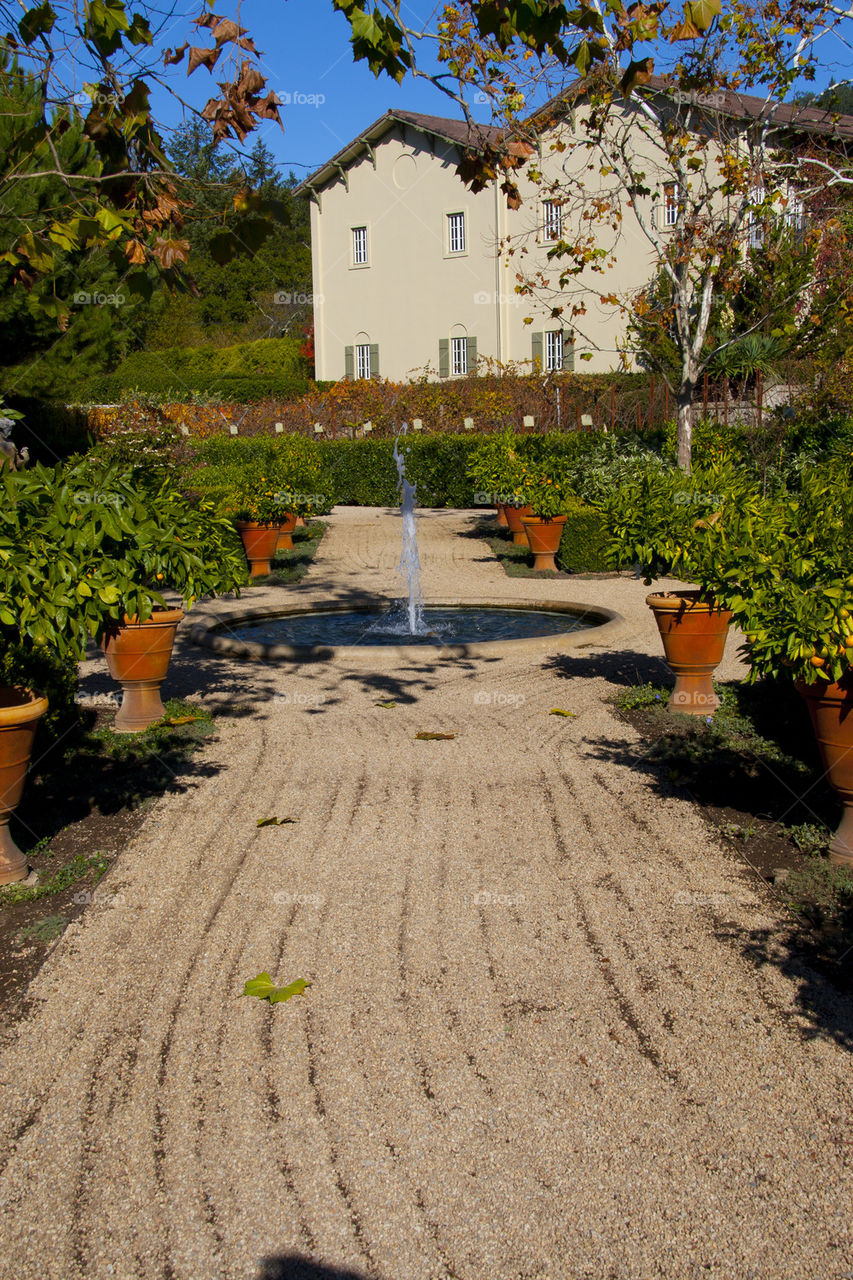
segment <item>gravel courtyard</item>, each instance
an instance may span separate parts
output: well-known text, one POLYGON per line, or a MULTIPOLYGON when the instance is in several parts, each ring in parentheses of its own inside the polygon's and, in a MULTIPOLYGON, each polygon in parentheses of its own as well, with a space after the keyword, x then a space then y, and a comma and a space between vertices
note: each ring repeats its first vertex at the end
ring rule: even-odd
MULTIPOLYGON (((566 599, 618 609, 626 624, 613 648, 447 661, 430 654, 410 663, 239 664, 187 643, 185 622, 167 688, 220 711, 219 733, 189 791, 159 799, 82 918, 69 928, 32 986, 29 1014, 2 1052, 0 1276, 15 1280, 549 1280, 838 1279, 853 1276, 853 1009, 777 943, 785 923, 772 895, 722 851, 691 801, 661 794, 642 767, 644 745, 607 704, 616 677, 666 678, 644 585, 632 579, 509 579, 471 531, 473 512, 424 512, 418 521, 425 597, 566 599), (276 1006, 241 997, 244 982, 264 969, 280 982, 309 979, 307 996, 276 1006), (418 731, 454 733, 454 740, 416 741, 418 731), (258 828, 271 815, 297 822, 258 828)), ((251 589, 252 602, 399 594, 400 514, 388 510, 337 508, 308 577, 294 589, 251 589)), ((88 663, 83 688, 107 688, 101 664, 88 663)), ((742 672, 732 636, 720 676, 742 672)))

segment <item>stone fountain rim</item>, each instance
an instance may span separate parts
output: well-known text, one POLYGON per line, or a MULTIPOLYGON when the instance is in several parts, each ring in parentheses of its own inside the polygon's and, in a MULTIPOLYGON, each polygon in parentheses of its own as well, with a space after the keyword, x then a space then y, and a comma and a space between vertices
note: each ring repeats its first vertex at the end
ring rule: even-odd
POLYGON ((487 597, 444 597, 424 601, 425 607, 467 607, 505 609, 585 615, 600 622, 583 630, 544 636, 431 646, 417 645, 267 645, 221 635, 222 629, 268 618, 365 611, 382 613, 396 602, 386 596, 353 597, 345 602, 323 602, 264 605, 206 617, 195 621, 187 634, 191 642, 231 658, 251 662, 360 660, 375 663, 381 659, 400 660, 494 657, 524 653, 559 652, 574 648, 608 645, 622 630, 626 621, 621 614, 604 606, 581 602, 487 597))

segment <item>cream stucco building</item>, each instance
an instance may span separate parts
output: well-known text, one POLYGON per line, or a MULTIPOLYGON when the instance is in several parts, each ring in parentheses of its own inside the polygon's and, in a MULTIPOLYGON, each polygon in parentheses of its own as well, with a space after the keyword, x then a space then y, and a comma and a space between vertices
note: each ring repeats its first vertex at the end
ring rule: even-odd
MULTIPOLYGON (((492 357, 504 363, 537 361, 540 367, 571 369, 579 352, 564 337, 562 325, 548 318, 548 308, 516 293, 516 265, 498 252, 499 243, 510 235, 528 240, 544 262, 556 226, 549 224, 547 208, 531 185, 521 211, 509 211, 497 183, 474 195, 456 173, 460 150, 472 144, 468 129, 461 121, 390 110, 297 189, 311 199, 316 375, 319 379, 380 376, 400 380, 429 368, 432 376, 449 377, 473 370, 480 357, 492 357)), ((614 351, 596 351, 588 368, 608 368, 617 361, 614 351)))
MULTIPOLYGON (((394 110, 386 113, 301 184, 297 191, 311 200, 316 375, 320 380, 381 376, 399 381, 427 370, 432 377, 453 377, 472 371, 483 356, 541 369, 603 371, 618 367, 625 336, 624 312, 601 296, 628 298, 651 281, 676 214, 677 192, 637 102, 630 99, 613 117, 613 128, 642 164, 645 189, 624 217, 595 216, 585 223, 583 212, 597 196, 609 196, 606 168, 583 146, 562 145, 579 136, 575 114, 561 98, 545 108, 531 167, 545 178, 537 183, 523 167, 517 174, 522 206, 510 210, 497 180, 475 195, 461 180, 456 171, 462 152, 499 138, 498 131, 482 125, 473 131, 461 121, 394 110), (559 265, 547 253, 565 233, 575 239, 585 225, 600 255, 562 291, 558 288, 559 265), (530 297, 517 293, 518 273, 551 283, 530 297), (559 183, 559 199, 549 198, 549 182, 559 183)), ((778 107, 780 129, 829 132, 828 113, 808 108, 778 107)), ((726 117, 735 132, 767 105, 758 99, 733 94, 731 103, 709 104, 716 118, 726 117)))

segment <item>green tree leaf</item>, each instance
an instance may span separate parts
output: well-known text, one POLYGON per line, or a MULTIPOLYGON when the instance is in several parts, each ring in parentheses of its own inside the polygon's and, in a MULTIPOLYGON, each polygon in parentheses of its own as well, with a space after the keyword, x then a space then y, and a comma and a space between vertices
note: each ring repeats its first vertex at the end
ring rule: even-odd
POLYGON ((285 987, 277 987, 267 972, 262 971, 257 977, 245 983, 243 995, 268 1000, 271 1004, 284 1002, 297 995, 304 994, 311 983, 299 978, 285 987))
POLYGON ((24 43, 29 46, 40 36, 48 34, 52 29, 56 20, 56 16, 50 4, 45 2, 38 5, 26 11, 18 23, 18 30, 24 43))

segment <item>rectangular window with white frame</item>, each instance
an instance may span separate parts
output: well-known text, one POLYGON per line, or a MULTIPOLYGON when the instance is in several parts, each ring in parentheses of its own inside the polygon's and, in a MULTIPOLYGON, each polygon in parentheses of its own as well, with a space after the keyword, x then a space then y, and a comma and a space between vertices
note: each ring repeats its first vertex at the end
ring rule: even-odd
POLYGON ((542 201, 543 233, 545 241, 559 241, 563 234, 563 210, 560 202, 551 199, 542 201))
POLYGON ((802 231, 805 219, 803 201, 793 187, 789 183, 786 188, 786 195, 787 201, 783 217, 785 226, 789 229, 797 231, 802 231))
MULTIPOLYGON (((747 234, 749 248, 758 249, 763 246, 765 237, 764 215, 756 215, 753 211, 749 218, 747 234)), ((750 192, 750 202, 754 205, 762 204, 765 199, 765 188, 763 184, 756 184, 750 192)))
POLYGON ((547 331, 545 335, 545 365, 546 371, 559 371, 563 370, 564 354, 564 335, 562 331, 547 331))
POLYGON ((354 266, 364 266, 368 265, 368 249, 367 226, 352 227, 352 262, 354 266))
POLYGON ((370 343, 356 345, 355 351, 356 359, 356 377, 359 379, 371 379, 370 343))
POLYGON ((451 371, 453 375, 465 375, 468 371, 467 346, 467 337, 453 337, 451 340, 451 371))
POLYGON ((465 216, 464 212, 447 213, 447 254, 462 254, 467 252, 467 242, 465 216))
POLYGON ((663 197, 662 210, 662 226, 671 228, 677 224, 679 211, 679 193, 678 184, 674 182, 663 183, 662 193, 663 197))

